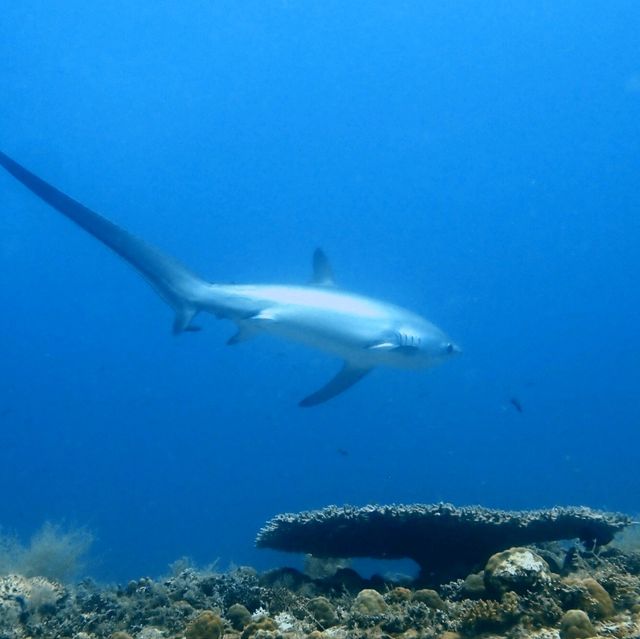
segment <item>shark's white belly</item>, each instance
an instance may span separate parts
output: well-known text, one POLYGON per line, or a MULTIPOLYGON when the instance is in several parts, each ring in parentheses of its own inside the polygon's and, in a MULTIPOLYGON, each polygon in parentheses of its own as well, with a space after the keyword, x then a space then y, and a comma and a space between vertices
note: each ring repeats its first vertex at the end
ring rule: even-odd
POLYGON ((217 302, 228 309, 229 316, 240 324, 250 324, 255 330, 283 337, 335 355, 355 364, 368 367, 383 365, 406 368, 414 368, 416 363, 406 358, 394 357, 391 353, 369 348, 411 325, 430 326, 426 320, 402 308, 339 290, 308 286, 256 285, 241 285, 225 286, 215 285, 217 302))
POLYGON ((379 358, 371 353, 367 347, 375 342, 386 329, 387 323, 383 320, 377 320, 335 313, 321 309, 316 309, 283 305, 274 307, 256 318, 254 322, 258 324, 262 331, 301 343, 319 349, 355 363, 371 365, 379 358))

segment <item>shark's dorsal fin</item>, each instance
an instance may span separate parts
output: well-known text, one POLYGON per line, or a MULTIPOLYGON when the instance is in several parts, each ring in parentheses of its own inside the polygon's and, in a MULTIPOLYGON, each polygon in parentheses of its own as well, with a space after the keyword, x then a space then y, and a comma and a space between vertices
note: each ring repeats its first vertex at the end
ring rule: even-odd
POLYGON ((333 273, 330 263, 326 255, 322 249, 316 248, 313 255, 313 269, 312 284, 318 286, 334 286, 335 284, 333 273))
POLYGON ((334 397, 343 392, 352 386, 365 376, 371 369, 356 366, 346 361, 342 368, 327 384, 317 391, 302 400, 299 404, 302 407, 310 407, 324 402, 334 397))

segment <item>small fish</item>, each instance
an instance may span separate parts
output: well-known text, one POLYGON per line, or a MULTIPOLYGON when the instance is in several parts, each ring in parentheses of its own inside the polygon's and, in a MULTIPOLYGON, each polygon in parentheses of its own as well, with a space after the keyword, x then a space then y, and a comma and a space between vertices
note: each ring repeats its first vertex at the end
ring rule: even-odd
POLYGON ((510 403, 518 412, 522 414, 523 412, 523 407, 520 401, 517 397, 513 396, 512 396, 509 401, 510 403))
POLYGON ((344 457, 350 456, 349 455, 349 451, 343 448, 337 448, 336 451, 338 454, 344 457))

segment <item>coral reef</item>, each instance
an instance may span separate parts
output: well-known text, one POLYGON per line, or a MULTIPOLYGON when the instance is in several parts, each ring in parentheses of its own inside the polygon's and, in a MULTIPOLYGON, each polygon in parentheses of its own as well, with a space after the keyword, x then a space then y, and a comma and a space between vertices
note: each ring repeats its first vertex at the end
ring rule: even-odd
POLYGON ((491 555, 509 548, 559 540, 578 539, 595 549, 610 542, 616 533, 630 524, 631 520, 627 515, 597 511, 582 507, 555 508, 544 510, 510 512, 477 507, 455 507, 449 504, 368 506, 359 508, 330 506, 321 510, 279 515, 267 523, 259 533, 256 542, 258 547, 295 552, 310 553, 318 557, 336 557, 411 558, 419 564, 424 580, 434 585, 464 576, 481 566, 491 555))
POLYGON ((165 580, 140 579, 123 586, 101 586, 90 581, 65 585, 45 578, 14 575, 0 577, 0 639, 50 638, 73 639, 468 639, 479 636, 485 639, 577 639, 596 636, 631 639, 640 635, 640 557, 635 550, 627 551, 612 546, 594 550, 555 544, 504 549, 488 560, 480 571, 431 589, 401 585, 376 577, 366 580, 345 568, 332 575, 314 578, 289 568, 260 574, 247 567, 219 574, 188 568, 165 580), (548 564, 541 555, 557 558, 548 564))

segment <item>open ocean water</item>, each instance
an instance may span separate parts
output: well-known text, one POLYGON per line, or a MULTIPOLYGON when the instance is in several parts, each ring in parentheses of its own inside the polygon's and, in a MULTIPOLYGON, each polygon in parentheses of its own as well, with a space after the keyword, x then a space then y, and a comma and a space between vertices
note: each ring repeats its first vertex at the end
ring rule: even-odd
POLYGON ((164 573, 171 562, 186 555, 199 565, 274 567, 300 560, 253 547, 257 530, 274 514, 340 504, 447 502, 511 509, 580 505, 632 513, 640 511, 639 291, 640 253, 640 3, 629 1, 502 2, 166 1, 3 2, 0 21, 0 149, 65 192, 169 253, 213 282, 306 284, 315 247, 326 250, 340 287, 409 307, 442 327, 463 349, 463 355, 428 371, 376 370, 343 395, 317 408, 299 409, 298 401, 324 384, 339 367, 338 360, 296 344, 263 336, 229 348, 233 325, 202 314, 202 332, 171 336, 172 312, 127 265, 2 172, 0 185, 0 527, 25 541, 47 521, 93 532, 88 574, 107 582, 164 573))

